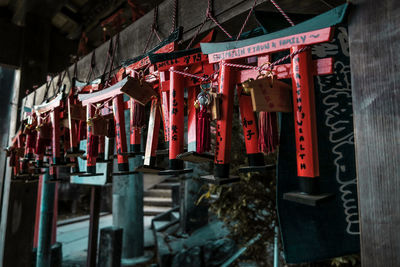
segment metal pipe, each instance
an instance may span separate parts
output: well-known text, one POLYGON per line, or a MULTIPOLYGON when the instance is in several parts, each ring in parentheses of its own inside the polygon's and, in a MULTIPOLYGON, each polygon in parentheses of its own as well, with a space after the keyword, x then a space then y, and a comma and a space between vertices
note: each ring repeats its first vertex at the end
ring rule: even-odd
POLYGON ((45 267, 50 266, 51 262, 51 243, 52 231, 53 219, 54 205, 55 187, 55 183, 47 183, 50 179, 49 169, 47 167, 43 176, 42 193, 41 199, 40 216, 39 227, 38 244, 36 264, 37 267, 45 267))
POLYGON ((275 226, 275 230, 274 245, 274 267, 279 267, 279 255, 278 238, 278 232, 279 234, 278 226, 275 226))

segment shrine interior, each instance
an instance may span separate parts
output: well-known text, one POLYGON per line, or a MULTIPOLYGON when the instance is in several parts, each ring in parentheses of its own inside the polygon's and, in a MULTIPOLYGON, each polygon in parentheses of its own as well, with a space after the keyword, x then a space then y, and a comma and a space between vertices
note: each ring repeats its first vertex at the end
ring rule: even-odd
POLYGON ((0 143, 0 266, 9 267, 96 267, 146 266, 157 267, 264 266, 335 267, 373 267, 400 266, 400 142, 400 37, 400 2, 393 0, 201 0, 0 0, 0 143))

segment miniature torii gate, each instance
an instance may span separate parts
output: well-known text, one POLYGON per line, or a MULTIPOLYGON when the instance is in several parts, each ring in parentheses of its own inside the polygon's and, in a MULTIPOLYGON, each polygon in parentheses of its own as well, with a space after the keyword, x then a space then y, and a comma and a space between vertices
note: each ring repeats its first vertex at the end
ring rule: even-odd
POLYGON ((319 174, 318 150, 314 96, 313 75, 332 74, 333 58, 329 58, 312 61, 311 56, 311 51, 305 47, 311 45, 330 41, 333 33, 333 26, 341 21, 344 15, 347 5, 343 5, 339 7, 296 26, 273 33, 241 41, 213 44, 201 43, 202 52, 208 55, 210 64, 220 62, 219 85, 219 93, 222 94, 223 112, 221 119, 217 123, 217 135, 220 139, 216 149, 215 162, 215 175, 219 177, 229 177, 229 169, 232 127, 233 95, 232 87, 245 81, 249 78, 257 77, 259 71, 255 69, 239 71, 230 67, 245 68, 240 60, 251 57, 257 57, 259 67, 267 61, 271 53, 290 49, 292 63, 275 66, 273 71, 278 79, 291 78, 293 90, 293 105, 294 109, 297 163, 297 171, 299 179, 299 185, 301 193, 285 193, 285 199, 305 203, 309 201, 313 202, 327 198, 329 194, 319 194, 318 186, 319 174))
MULTIPOLYGON (((123 100, 123 93, 121 90, 122 86, 128 87, 133 82, 134 78, 138 76, 136 73, 140 70, 146 69, 150 62, 148 56, 151 53, 169 52, 174 50, 176 46, 175 41, 180 38, 182 29, 178 27, 171 35, 171 36, 147 53, 127 62, 128 66, 124 70, 128 76, 110 87, 90 94, 79 94, 78 97, 79 101, 87 108, 87 119, 94 115, 94 104, 108 102, 112 100, 113 111, 115 122, 115 126, 117 150, 118 167, 119 173, 114 174, 126 174, 129 172, 128 161, 128 153, 125 128, 125 118, 124 114, 125 104, 123 100)), ((96 158, 92 153, 88 153, 87 158, 87 169, 88 175, 95 174, 96 158)), ((135 148, 140 139, 139 131, 131 127, 130 139, 131 143, 131 148, 135 148)), ((89 149, 90 138, 92 138, 92 133, 89 126, 88 128, 87 135, 89 149)), ((130 101, 127 107, 131 109, 131 117, 132 115, 134 106, 132 101, 130 101)), ((105 114, 110 112, 103 109, 105 114)), ((132 152, 133 153, 137 153, 140 151, 132 152)))
MULTIPOLYGON (((183 162, 180 156, 184 151, 184 88, 189 88, 188 93, 189 103, 193 103, 199 92, 198 87, 202 81, 198 79, 186 79, 176 72, 182 71, 184 67, 188 67, 195 72, 197 76, 202 76, 209 77, 215 72, 213 64, 209 64, 207 56, 203 55, 199 48, 167 54, 154 54, 150 56, 151 62, 156 65, 160 75, 160 82, 161 92, 166 99, 166 93, 169 92, 169 119, 167 129, 169 136, 169 170, 161 171, 159 175, 182 174, 190 171, 183 168, 183 162)), ((196 142, 196 111, 193 105, 188 105, 188 141, 189 145, 196 142)), ((195 155, 201 157, 206 161, 210 160, 209 155, 195 155)), ((187 149, 192 151, 187 153, 193 153, 196 149, 187 149)))

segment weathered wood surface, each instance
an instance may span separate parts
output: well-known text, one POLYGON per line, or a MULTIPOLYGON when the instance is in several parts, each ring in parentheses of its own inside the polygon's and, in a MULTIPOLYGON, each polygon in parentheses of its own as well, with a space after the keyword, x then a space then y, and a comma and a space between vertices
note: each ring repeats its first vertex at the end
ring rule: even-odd
POLYGON ((400 152, 400 74, 400 56, 398 52, 400 48, 400 43, 398 25, 400 25, 400 2, 395 0, 380 2, 369 0, 354 0, 355 7, 349 21, 349 36, 352 83, 357 168, 361 229, 361 257, 363 266, 398 266, 400 262, 400 228, 399 224, 400 218, 400 152))
MULTIPOLYGON (((115 55, 115 62, 117 66, 124 60, 130 59, 142 54, 145 47, 148 36, 153 19, 153 11, 151 11, 120 32, 119 45, 115 55)), ((253 4, 253 1, 245 0, 214 0, 214 15, 220 23, 224 24, 233 36, 237 34, 249 10, 253 4)), ((178 26, 184 26, 183 41, 190 40, 196 31, 198 26, 203 22, 207 6, 207 1, 201 1, 191 0, 189 1, 179 1, 178 8, 178 26)), ((278 4, 288 13, 299 13, 316 14, 321 13, 330 9, 330 7, 318 1, 307 1, 283 0, 278 4)), ((169 34, 171 29, 172 21, 173 0, 167 0, 159 5, 158 20, 159 30, 161 38, 166 38, 169 34)), ((102 74, 107 56, 107 52, 109 47, 109 40, 96 49, 95 53, 96 63, 92 77, 98 77, 102 74)), ((90 65, 92 54, 91 52, 78 62, 78 79, 85 81, 90 70, 90 65)), ((257 8, 260 10, 277 12, 273 5, 267 1, 257 1, 257 8)), ((38 89, 35 104, 40 104, 46 89, 45 84, 38 89)), ((57 91, 56 82, 58 78, 57 76, 49 90, 48 96, 54 95, 57 91)), ((207 22, 200 33, 205 32, 217 26, 211 22, 207 22)), ((32 102, 34 93, 30 93, 26 102, 26 106, 30 106, 32 102)), ((155 36, 149 46, 154 47, 158 41, 155 36)), ((69 69, 70 77, 72 77, 73 69, 73 65, 69 69)), ((246 29, 256 26, 251 24, 252 18, 246 29)), ((223 41, 226 37, 218 30, 223 41)), ((68 75, 64 78, 68 84, 68 75)), ((334 4, 339 5, 342 1, 334 4)))

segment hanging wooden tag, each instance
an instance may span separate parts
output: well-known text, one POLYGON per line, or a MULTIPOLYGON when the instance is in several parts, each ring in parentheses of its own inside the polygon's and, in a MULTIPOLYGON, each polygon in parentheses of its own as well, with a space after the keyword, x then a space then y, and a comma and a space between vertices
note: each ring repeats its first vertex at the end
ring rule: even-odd
POLYGON ((105 119, 101 116, 96 116, 87 120, 87 124, 91 127, 92 134, 96 136, 106 136, 108 133, 108 128, 106 119, 105 119))
POLYGON ((138 102, 143 105, 146 105, 153 97, 157 96, 157 95, 152 86, 143 79, 128 77, 128 81, 125 84, 120 90, 122 92, 126 94, 137 101, 138 102))
POLYGON ((212 95, 211 110, 211 120, 219 120, 220 118, 221 113, 220 109, 221 101, 221 94, 212 92, 210 92, 211 97, 212 95))
POLYGON ((41 138, 46 139, 51 139, 52 135, 52 127, 50 123, 42 123, 36 127, 36 129, 38 132, 41 138))
POLYGON ((291 87, 287 84, 271 77, 264 77, 264 78, 253 80, 248 81, 246 85, 243 82, 243 86, 248 88, 251 94, 252 102, 253 106, 253 110, 258 112, 262 111, 273 112, 292 112, 292 105, 290 93, 291 87))
POLYGON ((85 108, 82 107, 82 105, 75 104, 71 104, 69 109, 70 115, 73 120, 80 120, 84 121, 86 118, 86 112, 85 108))

